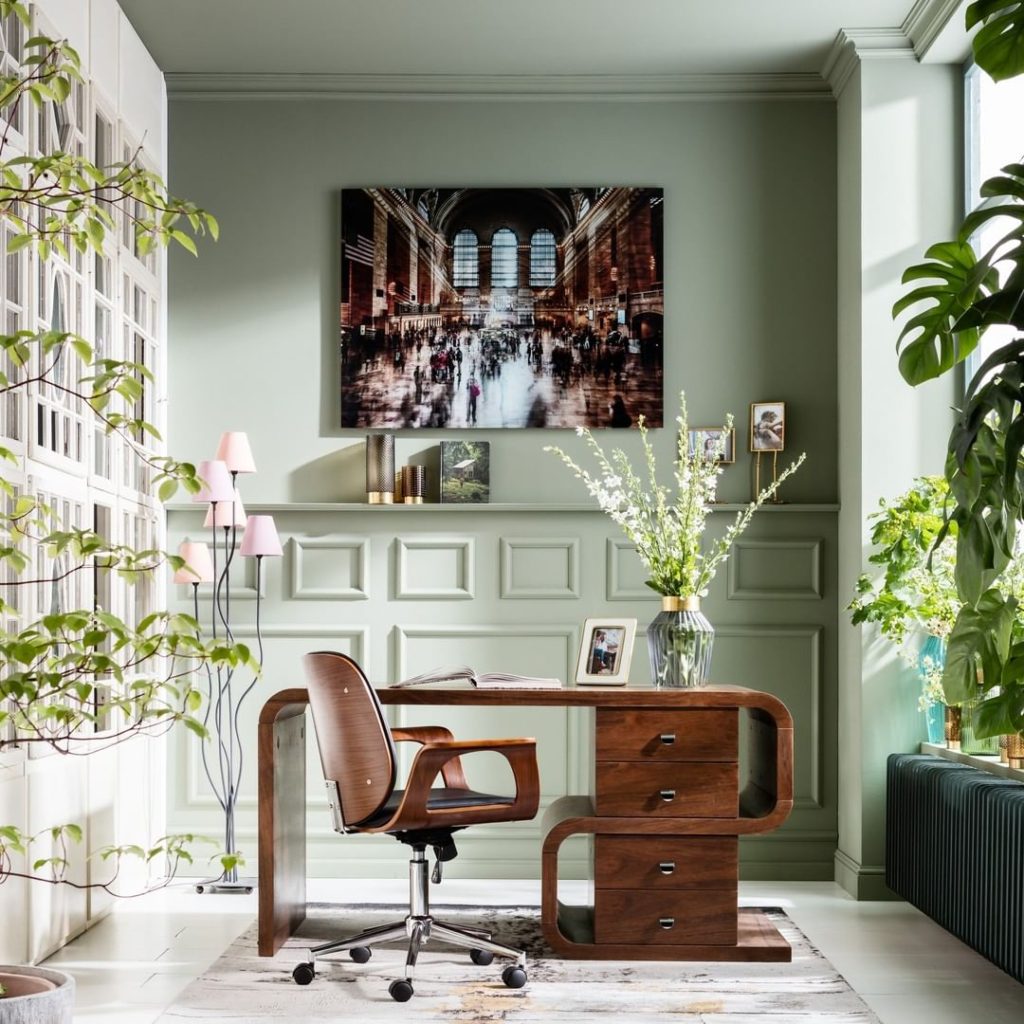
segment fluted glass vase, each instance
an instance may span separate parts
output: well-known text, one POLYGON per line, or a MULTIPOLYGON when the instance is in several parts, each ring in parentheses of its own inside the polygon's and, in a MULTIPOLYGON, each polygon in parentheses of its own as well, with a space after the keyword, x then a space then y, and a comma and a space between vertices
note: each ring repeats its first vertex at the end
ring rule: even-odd
POLYGON ((714 628, 700 610, 700 598, 663 596, 661 611, 647 628, 648 647, 655 686, 667 688, 699 687, 706 684, 709 676, 714 636, 714 628))

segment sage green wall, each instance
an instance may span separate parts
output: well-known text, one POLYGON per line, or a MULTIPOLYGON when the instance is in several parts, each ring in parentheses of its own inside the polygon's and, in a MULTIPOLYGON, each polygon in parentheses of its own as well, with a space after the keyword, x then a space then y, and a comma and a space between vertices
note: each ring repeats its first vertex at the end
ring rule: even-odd
MULTIPOLYGON (((929 244, 954 236, 963 195, 961 109, 963 78, 959 68, 864 54, 839 98, 839 318, 840 472, 841 492, 839 574, 840 594, 850 594, 870 552, 870 516, 882 496, 892 497, 907 489, 912 478, 923 473, 941 473, 956 398, 955 374, 912 390, 904 384, 896 369, 894 345, 898 331, 891 319, 892 304, 905 291, 899 280, 904 268, 916 262, 929 244)), ((893 649, 871 629, 852 629, 841 620, 839 638, 840 702, 840 835, 835 878, 859 898, 883 898, 889 893, 884 884, 885 759, 890 752, 914 749, 921 738, 921 717, 915 708, 919 682, 893 649)))
MULTIPOLYGON (((797 809, 781 832, 743 845, 746 877, 831 878, 837 830, 837 496, 835 107, 828 101, 626 102, 171 100, 171 186, 217 212, 223 241, 171 264, 171 449, 180 456, 206 457, 224 428, 248 431, 260 472, 241 481, 246 505, 276 514, 285 542, 285 558, 268 562, 265 583, 266 674, 255 700, 298 680, 300 653, 322 647, 350 650, 381 681, 450 662, 571 677, 582 620, 591 615, 634 615, 642 628, 658 610, 635 557, 607 519, 596 512, 544 510, 550 503, 587 501, 578 483, 541 446, 552 441, 581 450, 571 431, 475 432, 492 442, 492 501, 535 503, 537 510, 357 509, 308 503, 358 501, 363 497, 362 435, 337 429, 338 190, 344 185, 647 183, 664 186, 666 200, 666 412, 675 415, 674 392, 686 387, 693 423, 710 424, 737 413, 740 460, 721 478, 723 498, 749 498, 751 465, 743 444, 750 401, 785 399, 791 448, 808 451, 808 463, 784 491, 791 504, 762 514, 706 602, 719 631, 712 678, 764 687, 784 697, 797 724, 797 809)), ((585 713, 440 711, 461 734, 539 736, 543 801, 587 789, 591 722, 585 713)), ((339 841, 328 828, 314 758, 310 785, 311 869, 318 874, 402 874, 401 850, 385 840, 339 841)), ((539 871, 539 822, 466 832, 453 872, 482 877, 522 877, 539 871)), ((175 744, 169 775, 169 829, 217 832, 217 811, 201 777, 195 743, 183 734, 175 744)), ((242 784, 240 834, 250 854, 256 831, 252 763, 242 784)), ((169 516, 169 542, 200 532, 200 513, 180 509, 169 516)), ((400 436, 399 459, 438 443, 440 430, 400 436)), ((251 636, 254 590, 231 602, 241 635, 251 636)), ((569 850, 568 874, 586 873, 586 850, 578 845, 569 850)), ((666 469, 675 431, 664 429, 654 437, 666 469)), ((650 678, 642 632, 632 678, 650 678)), ((725 509, 711 518, 717 532, 732 518, 725 509)), ((635 433, 612 440, 636 451, 635 433)), ((242 716, 250 734, 255 709, 242 716)))
MULTIPOLYGON (((837 500, 835 364, 835 109, 828 101, 592 102, 185 101, 172 99, 170 110, 171 185, 217 213, 223 240, 203 249, 200 260, 179 256, 171 265, 171 447, 198 458, 213 450, 222 427, 248 430, 261 470, 245 487, 249 501, 361 501, 364 487, 361 436, 340 431, 336 357, 339 248, 339 189, 345 185, 654 184, 665 188, 666 415, 675 417, 675 392, 687 388, 692 422, 714 425, 732 410, 742 439, 753 399, 788 401, 788 445, 808 452, 808 464, 785 490, 790 501, 837 500)), ((480 432, 492 440, 492 501, 583 500, 578 483, 538 449, 553 438, 576 444, 570 432, 480 432)), ((742 443, 739 463, 723 478, 723 497, 737 501, 749 496, 749 458, 742 443)), ((422 431, 400 442, 400 456, 435 442, 444 432, 422 431)), ((663 451, 673 440, 668 429, 656 440, 663 451)))

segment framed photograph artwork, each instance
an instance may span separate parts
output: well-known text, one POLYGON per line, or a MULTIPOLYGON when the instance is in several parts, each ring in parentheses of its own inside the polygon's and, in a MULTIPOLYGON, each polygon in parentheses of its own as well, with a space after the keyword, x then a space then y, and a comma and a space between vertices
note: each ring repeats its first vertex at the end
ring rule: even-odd
POLYGON ((460 441, 440 441, 441 455, 441 473, 440 502, 445 503, 489 503, 490 442, 481 441, 460 441))
POLYGON ((577 684, 622 685, 627 684, 632 656, 637 619, 611 619, 589 618, 585 621, 577 666, 576 679, 577 684))
POLYGON ((697 452, 703 452, 709 461, 720 444, 722 436, 726 435, 724 448, 718 456, 717 461, 727 465, 735 462, 735 429, 727 430, 720 428, 694 428, 689 431, 688 440, 688 450, 691 455, 697 452))
POLYGON ((785 449, 785 402, 756 402, 751 404, 750 429, 750 452, 779 452, 785 449))
POLYGON ((340 369, 341 425, 346 428, 634 428, 642 414, 649 428, 663 426, 664 196, 661 188, 625 186, 583 188, 345 188, 341 192, 340 369))

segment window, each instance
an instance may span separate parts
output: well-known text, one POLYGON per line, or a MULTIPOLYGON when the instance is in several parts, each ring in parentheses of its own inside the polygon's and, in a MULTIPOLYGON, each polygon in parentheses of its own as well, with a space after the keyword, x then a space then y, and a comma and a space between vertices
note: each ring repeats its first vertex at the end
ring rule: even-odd
MULTIPOLYGON (((972 65, 966 76, 966 208, 971 210, 981 202, 980 188, 984 182, 995 175, 1006 165, 1019 162, 1021 145, 1020 112, 1024 105, 1024 77, 996 83, 976 65, 972 65)), ((987 329, 978 347, 967 362, 967 380, 971 378, 986 357, 1018 333, 1013 327, 996 327, 987 329)), ((971 241, 978 256, 988 251, 1007 230, 1008 222, 1004 219, 996 218, 987 222, 971 241)))
POLYGON ((454 287, 479 287, 478 239, 475 233, 468 229, 463 229, 456 234, 454 242, 454 264, 453 269, 454 287))
POLYGON ((518 239, 512 230, 507 228, 500 228, 494 235, 492 241, 492 266, 491 283, 492 287, 513 288, 518 287, 518 239))
POLYGON ((549 229, 538 229, 533 235, 531 240, 530 283, 531 287, 550 287, 555 284, 556 276, 556 246, 554 234, 549 229))

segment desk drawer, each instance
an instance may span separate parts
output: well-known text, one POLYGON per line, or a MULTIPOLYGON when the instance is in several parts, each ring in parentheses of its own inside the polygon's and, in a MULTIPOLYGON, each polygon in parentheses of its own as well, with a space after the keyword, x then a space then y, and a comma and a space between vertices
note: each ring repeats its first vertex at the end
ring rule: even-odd
POLYGON ((738 813, 738 768, 737 763, 687 762, 648 763, 615 761, 598 763, 596 767, 596 814, 602 816, 736 818, 738 813))
POLYGON ((595 886, 600 889, 642 889, 656 891, 705 888, 736 891, 738 874, 738 838, 733 836, 681 837, 597 835, 595 841, 595 886))
POLYGON ((596 719, 596 760, 735 761, 738 755, 738 711, 734 709, 704 709, 675 710, 598 708, 596 719))
POLYGON ((608 943, 691 945, 697 944, 735 945, 737 941, 737 897, 735 889, 694 892, 651 893, 630 890, 598 890, 595 894, 595 940, 597 944, 608 943))

